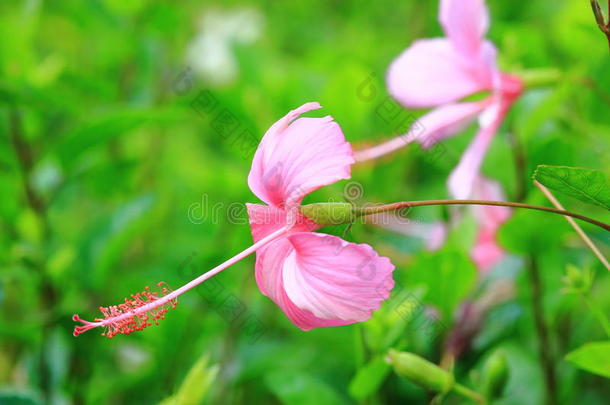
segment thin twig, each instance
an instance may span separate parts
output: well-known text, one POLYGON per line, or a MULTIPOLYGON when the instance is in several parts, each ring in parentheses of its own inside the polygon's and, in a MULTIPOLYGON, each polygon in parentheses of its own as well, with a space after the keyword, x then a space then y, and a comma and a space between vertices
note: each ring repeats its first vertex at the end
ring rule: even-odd
MULTIPOLYGON (((571 217, 565 216, 565 218, 572 227, 585 243, 592 251, 602 263, 609 272, 610 270, 610 264, 607 260, 602 253, 588 236, 582 229, 571 217)), ((565 210, 561 203, 557 200, 550 190, 543 185, 537 181, 534 181, 534 185, 542 191, 542 192, 547 198, 557 209, 565 210)))

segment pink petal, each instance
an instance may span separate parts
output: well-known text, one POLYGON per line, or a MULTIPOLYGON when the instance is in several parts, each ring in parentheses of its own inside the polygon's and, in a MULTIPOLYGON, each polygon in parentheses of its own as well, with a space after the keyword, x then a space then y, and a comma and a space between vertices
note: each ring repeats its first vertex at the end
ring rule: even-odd
POLYGON ((481 273, 486 273, 492 268, 505 256, 505 252, 498 244, 496 240, 496 230, 484 229, 478 234, 476 243, 471 252, 471 256, 477 267, 481 273))
POLYGON ((429 147, 440 141, 456 134, 461 131, 473 121, 479 113, 485 109, 489 104, 489 98, 480 101, 474 102, 453 103, 441 106, 429 112, 418 119, 418 122, 423 129, 421 134, 415 138, 425 147, 429 147))
POLYGON ((523 89, 523 84, 520 78, 508 75, 499 75, 499 86, 490 98, 492 101, 480 117, 480 129, 476 136, 462 156, 458 165, 451 174, 448 182, 450 191, 455 198, 462 199, 470 196, 480 168, 484 156, 490 144, 493 137, 498 130, 504 118, 513 104, 521 94, 523 89))
POLYGON ((493 89, 498 75, 495 63, 495 50, 490 43, 484 46, 480 56, 474 59, 465 57, 457 51, 448 39, 427 39, 416 41, 408 48, 391 64, 387 76, 388 89, 391 95, 406 107, 413 108, 427 108, 454 101, 475 93, 493 89))
POLYGON ((489 99, 485 99, 477 102, 468 102, 447 104, 436 108, 419 118, 413 126, 407 132, 381 144, 362 150, 354 152, 355 161, 360 162, 375 159, 390 153, 416 141, 426 148, 430 147, 440 141, 456 134, 470 124, 474 119, 489 103, 489 99))
MULTIPOLYGON (((502 223, 510 217, 512 209, 506 207, 486 206, 473 206, 472 209, 479 224, 479 231, 475 245, 472 250, 471 255, 477 266, 481 272, 486 272, 494 266, 504 257, 505 253, 503 249, 498 245, 496 238, 497 232, 502 223)), ((473 198, 479 199, 501 201, 506 199, 499 183, 495 181, 480 176, 476 178, 473 189, 473 198)))
MULTIPOLYGON (((474 199, 501 201, 505 201, 506 198, 500 184, 496 181, 486 178, 482 176, 478 176, 474 182, 472 195, 474 199)), ((482 224, 500 224, 507 220, 510 217, 512 210, 506 207, 492 206, 473 206, 472 208, 477 221, 482 224)))
POLYGON ((373 311, 379 308, 382 301, 388 298, 393 287, 392 273, 394 267, 388 258, 380 257, 369 245, 349 243, 335 236, 315 233, 298 233, 287 237, 295 249, 286 258, 283 271, 283 280, 286 293, 292 302, 301 309, 308 310, 319 318, 354 323, 369 319, 373 311))
MULTIPOLYGON (((304 330, 322 326, 338 326, 347 324, 352 322, 332 320, 326 320, 315 317, 311 312, 298 308, 287 296, 284 289, 282 275, 285 260, 288 254, 295 250, 286 237, 272 242, 259 250, 256 255, 255 276, 258 286, 262 293, 272 299, 286 314, 293 323, 304 330)), ((275 207, 257 204, 246 204, 248 211, 253 238, 255 242, 285 225, 287 214, 285 210, 275 207)), ((304 232, 313 230, 320 227, 303 217, 295 223, 293 231, 298 232, 304 232)))
POLYGON ((255 154, 248 179, 248 183, 253 192, 266 203, 280 207, 298 205, 304 196, 320 187, 350 177, 350 166, 354 163, 351 146, 347 143, 339 126, 330 116, 319 118, 300 118, 290 124, 291 120, 304 112, 320 107, 318 103, 308 103, 291 112, 272 126, 264 136, 255 154))
POLYGON ((294 247, 287 238, 282 238, 268 245, 257 252, 255 269, 255 275, 258 286, 262 293, 274 301, 283 311, 293 324, 305 331, 318 327, 338 326, 350 324, 354 322, 335 319, 330 320, 319 318, 309 311, 305 309, 300 308, 290 300, 285 291, 283 279, 284 264, 288 256, 294 252, 294 247))
POLYGON ((478 175, 484 156, 487 151, 493 137, 496 133, 502 121, 505 114, 504 108, 497 103, 493 103, 484 113, 487 118, 482 118, 481 127, 471 143, 463 154, 457 167, 454 169, 449 177, 448 184, 451 195, 457 199, 461 199, 470 198, 474 183, 478 175))
POLYGON ((481 48, 483 40, 489 26, 489 15, 484 0, 441 0, 439 20, 447 36, 452 43, 454 47, 466 57, 471 58, 477 58, 481 48))
MULTIPOLYGON (((286 210, 277 207, 257 204, 246 203, 247 210, 249 218, 249 222, 253 239, 256 242, 277 230, 286 225, 288 214, 286 210)), ((321 227, 314 223, 299 213, 295 224, 291 232, 309 232, 321 227)))
POLYGON ((447 226, 441 221, 430 224, 431 227, 425 239, 426 243, 426 248, 430 251, 435 251, 441 248, 445 242, 447 238, 447 226))

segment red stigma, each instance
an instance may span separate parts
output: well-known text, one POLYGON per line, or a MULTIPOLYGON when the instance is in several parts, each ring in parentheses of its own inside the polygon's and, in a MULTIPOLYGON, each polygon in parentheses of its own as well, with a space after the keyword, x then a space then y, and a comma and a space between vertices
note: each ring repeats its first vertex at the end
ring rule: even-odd
POLYGON ((123 303, 106 307, 99 307, 104 318, 96 318, 94 323, 82 319, 77 315, 73 315, 73 320, 83 324, 75 327, 73 333, 75 337, 90 329, 100 326, 106 327, 102 335, 111 338, 118 334, 128 334, 145 329, 145 328, 154 324, 158 325, 160 320, 165 318, 165 314, 168 310, 176 307, 178 302, 174 299, 161 304, 143 312, 136 313, 137 309, 159 300, 172 291, 165 282, 160 282, 156 285, 160 287, 160 291, 151 291, 148 286, 144 288, 144 291, 133 294, 123 303))

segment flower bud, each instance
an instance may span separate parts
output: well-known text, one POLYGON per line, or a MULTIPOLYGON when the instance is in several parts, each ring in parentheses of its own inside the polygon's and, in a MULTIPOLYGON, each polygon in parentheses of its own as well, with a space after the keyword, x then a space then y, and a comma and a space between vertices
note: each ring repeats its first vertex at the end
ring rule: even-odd
POLYGON ((508 380, 509 376, 509 370, 506 357, 501 351, 495 351, 487 360, 484 364, 482 390, 484 395, 488 400, 492 400, 500 398, 508 380))
POLYGON ((454 384, 454 378, 452 374, 427 360, 414 354, 405 352, 399 352, 391 348, 385 360, 392 365, 396 373, 401 376, 426 389, 434 392, 445 393, 451 390, 454 384))
POLYGON ((356 216, 350 203, 338 202, 333 202, 331 203, 314 203, 305 205, 300 207, 301 213, 308 218, 318 224, 324 226, 346 224, 354 221, 356 216))

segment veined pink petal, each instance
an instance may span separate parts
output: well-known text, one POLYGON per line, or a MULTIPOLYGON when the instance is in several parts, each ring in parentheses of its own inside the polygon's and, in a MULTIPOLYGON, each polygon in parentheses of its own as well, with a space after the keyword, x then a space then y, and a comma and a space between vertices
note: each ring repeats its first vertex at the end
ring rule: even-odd
POLYGON ((406 107, 413 108, 427 108, 458 100, 466 96, 479 92, 493 89, 497 69, 495 63, 495 50, 490 43, 482 48, 481 55, 475 59, 464 58, 448 39, 441 38, 416 41, 392 62, 387 75, 388 88, 391 95, 406 107))
POLYGON ((489 15, 484 0, 442 0, 440 6, 439 19, 447 36, 455 48, 467 58, 477 58, 479 54, 482 43, 489 26, 489 15))
MULTIPOLYGON (((256 253, 255 278, 258 286, 262 293, 274 301, 286 314, 293 323, 306 331, 317 326, 337 326, 346 324, 345 322, 329 321, 319 319, 306 310, 302 310, 295 306, 286 295, 283 284, 282 273, 285 259, 294 249, 292 245, 285 237, 277 240, 262 248, 256 253)), ((248 212, 252 235, 255 242, 283 227, 287 221, 287 211, 280 208, 258 204, 246 204, 248 212)), ((304 232, 316 230, 320 226, 303 217, 297 219, 291 231, 296 232, 304 232)))
POLYGON ((352 322, 360 322, 369 319, 373 311, 379 308, 382 301, 388 298, 393 287, 392 273, 394 267, 388 258, 380 257, 369 245, 349 243, 335 236, 315 233, 295 233, 287 238, 295 249, 286 258, 283 270, 283 281, 286 293, 292 302, 298 307, 309 311, 317 317, 322 319, 352 322))
POLYGON ((293 324, 305 331, 318 327, 338 326, 350 324, 355 322, 336 319, 324 319, 316 317, 313 313, 305 309, 300 308, 290 300, 286 293, 283 280, 283 273, 286 259, 290 254, 294 252, 294 248, 288 239, 282 238, 262 249, 257 252, 255 270, 255 275, 258 286, 262 293, 274 301, 283 311, 293 324))
POLYGON ((351 146, 347 143, 339 126, 330 116, 319 118, 300 118, 290 124, 290 121, 303 112, 319 107, 318 103, 308 103, 290 113, 275 124, 268 130, 255 154, 248 180, 250 188, 261 200, 276 207, 293 206, 299 204, 303 196, 322 186, 350 177, 350 167, 354 162, 351 146))

